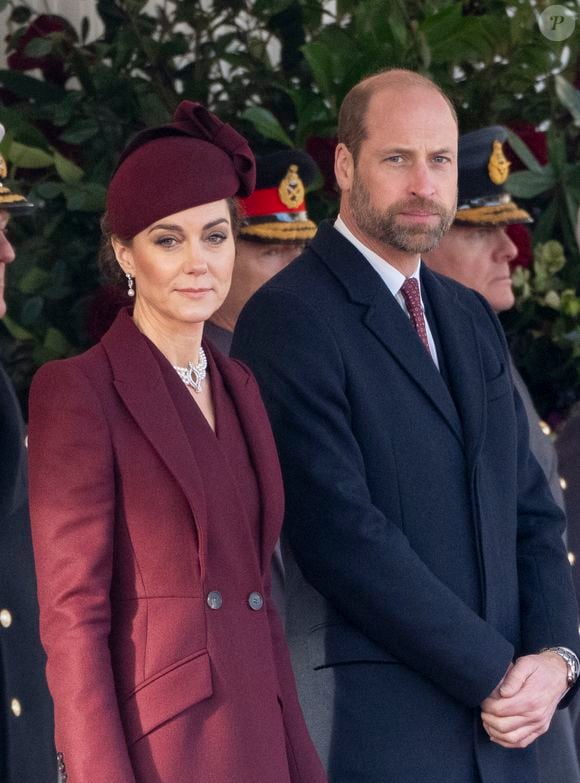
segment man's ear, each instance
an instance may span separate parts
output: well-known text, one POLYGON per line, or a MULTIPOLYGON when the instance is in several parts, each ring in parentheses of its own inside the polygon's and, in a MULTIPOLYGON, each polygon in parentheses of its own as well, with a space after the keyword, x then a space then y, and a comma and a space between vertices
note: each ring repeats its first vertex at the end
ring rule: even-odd
POLYGON ((111 239, 111 243, 116 259, 124 273, 134 276, 135 271, 131 247, 116 237, 112 236, 111 239))
POLYGON ((345 193, 351 190, 354 174, 354 160, 351 153, 344 143, 339 143, 336 148, 335 153, 335 177, 340 190, 345 193))

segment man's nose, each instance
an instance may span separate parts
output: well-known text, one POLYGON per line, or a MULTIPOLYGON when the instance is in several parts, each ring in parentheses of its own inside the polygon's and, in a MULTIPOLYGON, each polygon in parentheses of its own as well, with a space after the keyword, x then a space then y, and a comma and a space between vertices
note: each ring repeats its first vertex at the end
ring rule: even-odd
POLYGON ((424 198, 431 198, 434 194, 435 190, 432 173, 425 161, 418 161, 413 168, 412 177, 410 185, 411 191, 414 195, 424 198))
POLYGON ((12 262, 15 258, 15 252, 13 247, 9 241, 5 233, 5 230, 0 230, 0 263, 8 264, 12 262))
POLYGON ((519 252, 518 248, 508 234, 506 228, 502 228, 499 235, 499 241, 496 256, 497 261, 503 263, 507 262, 508 263, 512 262, 517 256, 519 252))

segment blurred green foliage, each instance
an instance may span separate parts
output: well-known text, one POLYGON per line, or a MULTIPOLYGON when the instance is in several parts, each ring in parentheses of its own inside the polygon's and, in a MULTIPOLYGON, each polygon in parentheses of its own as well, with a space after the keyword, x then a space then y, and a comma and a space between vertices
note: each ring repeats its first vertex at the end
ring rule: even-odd
MULTIPOLYGON (((576 99, 572 84, 578 75, 580 23, 571 39, 561 43, 548 41, 537 28, 537 14, 548 3, 506 0, 375 0, 324 2, 320 0, 191 0, 97 0, 97 8, 104 30, 96 39, 86 19, 78 32, 63 18, 38 18, 25 1, 0 0, 8 18, 7 49, 22 62, 0 72, 0 120, 9 131, 0 149, 9 162, 10 178, 43 207, 31 217, 12 221, 11 228, 19 259, 9 272, 9 319, 4 321, 0 349, 18 386, 25 390, 33 370, 44 361, 83 349, 88 343, 87 314, 98 280, 95 259, 106 186, 120 151, 131 134, 145 126, 165 121, 182 98, 201 101, 246 134, 260 152, 286 145, 306 146, 319 161, 326 182, 310 202, 316 218, 332 214, 337 205, 328 170, 339 104, 348 90, 364 75, 386 66, 412 68, 435 79, 455 101, 463 132, 494 123, 549 124, 552 130, 549 168, 525 173, 544 178, 533 194, 523 175, 515 185, 533 197, 541 242, 554 237, 563 243, 574 290, 580 262, 571 229, 560 219, 563 202, 569 220, 580 197, 578 186, 579 134, 576 99), (26 71, 26 58, 39 68, 26 71)), ((563 2, 575 10, 576 2, 563 2)))
POLYGON ((531 377, 538 407, 544 412, 550 413, 567 411, 577 398, 580 364, 580 299, 576 288, 566 283, 563 273, 567 263, 562 245, 555 239, 535 246, 533 262, 530 268, 516 267, 513 276, 514 292, 516 296, 516 307, 505 316, 509 319, 509 331, 512 337, 512 351, 521 359, 520 363, 531 377))

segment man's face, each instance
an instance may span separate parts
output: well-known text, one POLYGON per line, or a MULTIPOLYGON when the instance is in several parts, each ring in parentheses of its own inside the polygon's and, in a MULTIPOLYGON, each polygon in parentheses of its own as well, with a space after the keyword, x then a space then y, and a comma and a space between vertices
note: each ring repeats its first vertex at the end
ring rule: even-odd
POLYGON ((518 250, 508 235, 505 228, 493 226, 487 227, 471 227, 453 226, 437 247, 424 258, 431 269, 452 278, 466 286, 478 291, 496 312, 502 312, 511 308, 515 301, 512 289, 509 263, 517 256, 518 250))
POLYGON ((261 243, 244 240, 240 238, 236 243, 236 256, 232 281, 232 293, 245 303, 258 289, 272 277, 284 268, 300 254, 304 248, 304 244, 261 243))
POLYGON ((377 243, 407 254, 419 254, 433 248, 451 224, 455 215, 457 192, 457 126, 447 103, 434 89, 414 87, 404 91, 384 89, 374 94, 370 100, 366 118, 367 138, 362 142, 356 164, 345 151, 345 165, 341 171, 341 152, 337 152, 337 177, 351 218, 360 232, 373 244, 377 243))
POLYGON ((10 216, 8 212, 0 210, 0 318, 5 316, 7 308, 5 298, 6 274, 6 265, 12 262, 15 257, 15 252, 6 235, 6 231, 10 216))

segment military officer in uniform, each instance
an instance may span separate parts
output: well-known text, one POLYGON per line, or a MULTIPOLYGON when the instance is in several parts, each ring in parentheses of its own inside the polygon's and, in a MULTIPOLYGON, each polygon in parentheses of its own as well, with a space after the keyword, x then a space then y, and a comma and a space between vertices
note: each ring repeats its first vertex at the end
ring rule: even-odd
POLYGON ((288 150, 257 157, 257 179, 256 190, 248 197, 239 200, 243 215, 243 220, 236 246, 236 258, 230 291, 223 305, 206 325, 205 334, 222 352, 229 354, 234 328, 241 310, 255 291, 298 256, 316 233, 317 226, 308 216, 306 202, 306 189, 316 180, 317 168, 313 160, 307 153, 297 150, 288 150))
MULTIPOLYGON (((45 680, 45 658, 39 641, 35 575, 31 545, 27 502, 26 447, 25 429, 20 409, 8 376, 0 365, 0 522, 0 779, 5 783, 51 783, 57 779, 57 764, 53 741, 52 703, 45 680)), ((7 224, 13 217, 30 211, 34 205, 1 182, 7 175, 6 163, 0 155, 0 318, 5 316, 6 267, 14 260, 15 253, 6 235, 7 224)), ((4 129, 0 124, 0 142, 4 135, 4 129)))
MULTIPOLYGON (((510 309, 515 303, 509 265, 517 255, 517 249, 506 231, 507 225, 532 222, 530 215, 512 200, 504 188, 510 165, 502 148, 508 134, 503 127, 493 126, 465 134, 459 140, 458 158, 459 190, 458 207, 454 224, 436 248, 423 256, 424 261, 435 271, 452 278, 480 293, 497 313, 510 309)), ((573 735, 569 709, 557 711, 548 732, 536 741, 540 766, 540 783, 579 783, 580 771, 573 735)), ((555 500, 563 510, 564 502, 560 481, 556 451, 546 431, 547 424, 541 422, 525 383, 513 364, 511 369, 515 386, 524 404, 530 431, 530 448, 547 477, 555 500)))

